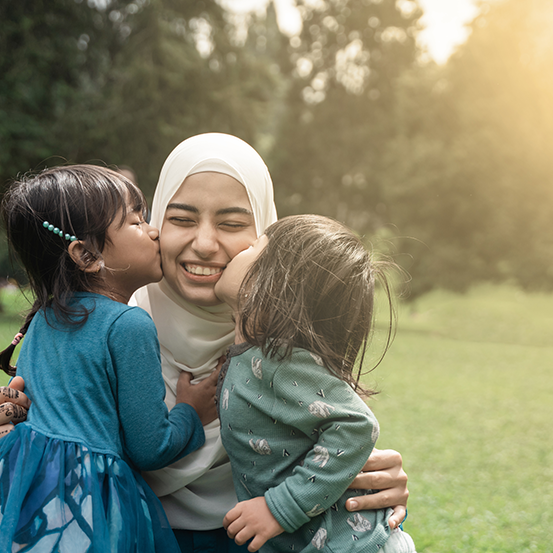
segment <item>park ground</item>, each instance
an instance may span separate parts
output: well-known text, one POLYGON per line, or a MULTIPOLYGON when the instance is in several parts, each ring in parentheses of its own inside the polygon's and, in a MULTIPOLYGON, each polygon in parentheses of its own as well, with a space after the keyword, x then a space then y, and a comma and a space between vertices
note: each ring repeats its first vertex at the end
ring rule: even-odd
MULTIPOLYGON (((364 377, 364 383, 381 391, 370 403, 381 424, 380 448, 392 448, 401 451, 409 478, 409 515, 404 528, 414 537, 418 553, 520 553, 553 551, 553 451, 551 433, 553 414, 553 294, 526 293, 509 286, 480 286, 463 295, 436 291, 399 306, 399 325, 395 339, 383 362, 372 372, 364 377)), ((4 309, 0 316, 0 341, 6 345, 18 330, 21 320, 19 314, 27 305, 16 289, 2 289, 0 296, 4 309)), ((384 312, 374 339, 375 358, 382 343, 382 330, 386 318, 384 312)))

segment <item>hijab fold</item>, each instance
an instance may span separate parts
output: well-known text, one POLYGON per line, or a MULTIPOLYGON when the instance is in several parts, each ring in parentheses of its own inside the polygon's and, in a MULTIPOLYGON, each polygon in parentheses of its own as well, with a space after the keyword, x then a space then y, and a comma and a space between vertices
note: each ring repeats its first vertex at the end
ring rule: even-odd
MULTIPOLYGON (((176 293, 164 279, 159 283, 151 284, 137 291, 134 296, 134 303, 143 308, 152 316, 157 328, 161 349, 163 379, 167 385, 166 403, 170 409, 175 405, 177 380, 181 370, 189 371, 197 379, 202 379, 209 375, 215 367, 218 359, 234 341, 234 325, 229 307, 223 304, 212 307, 200 307, 189 303, 176 293)), ((216 172, 231 176, 244 186, 253 211, 257 236, 261 235, 277 218, 273 197, 273 186, 268 170, 260 156, 251 146, 234 136, 217 133, 206 133, 189 138, 177 146, 164 163, 153 199, 151 223, 161 230, 167 206, 188 176, 203 172, 216 172)), ((147 481, 161 499, 173 528, 202 530, 222 527, 223 517, 236 501, 233 489, 229 463, 221 443, 218 419, 206 427, 206 444, 196 452, 171 466, 145 475, 147 481)))

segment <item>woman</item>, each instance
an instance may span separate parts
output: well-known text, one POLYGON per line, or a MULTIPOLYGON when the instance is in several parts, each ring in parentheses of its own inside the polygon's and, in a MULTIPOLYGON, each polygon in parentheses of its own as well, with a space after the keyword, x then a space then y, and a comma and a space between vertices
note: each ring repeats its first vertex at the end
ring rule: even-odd
MULTIPOLYGON (((161 347, 163 375, 167 391, 166 401, 170 409, 174 405, 177 378, 182 370, 190 371, 196 379, 206 378, 215 368, 234 338, 234 329, 230 309, 216 298, 213 288, 229 260, 250 245, 276 218, 271 178, 264 163, 255 150, 238 138, 229 135, 210 133, 192 137, 178 145, 165 161, 154 196, 151 224, 161 229, 160 237, 164 278, 160 283, 147 286, 135 293, 134 302, 150 313, 157 327, 161 347)), ((144 475, 161 500, 182 550, 188 553, 248 551, 245 546, 240 547, 227 537, 222 527, 223 517, 236 503, 229 461, 221 443, 218 420, 205 427, 206 445, 173 466, 144 475)), ((375 451, 364 468, 368 471, 357 478, 351 487, 384 490, 379 493, 360 497, 348 506, 351 511, 396 506, 391 525, 397 525, 404 518, 407 497, 406 476, 401 467, 401 455, 392 451, 375 451)))
MULTIPOLYGON (((215 297, 214 287, 226 265, 236 254, 245 249, 276 219, 272 183, 267 168, 255 150, 238 138, 224 134, 210 133, 189 138, 174 149, 163 166, 152 206, 152 224, 162 230, 160 235, 164 278, 160 283, 149 285, 135 293, 136 303, 150 313, 157 327, 161 346, 163 374, 166 383, 168 407, 173 406, 178 375, 184 369, 200 379, 210 374, 235 337, 230 309, 215 297)), ((201 542, 214 542, 217 551, 247 550, 228 542, 221 525, 224 516, 236 503, 229 462, 220 440, 218 420, 205 427, 206 445, 173 466, 146 475, 146 479, 160 498, 183 551, 206 551, 201 542)), ((406 503, 406 476, 401 469, 401 457, 396 452, 376 452, 365 470, 377 470, 376 474, 360 476, 353 486, 368 489, 387 489, 379 494, 358 497, 358 509, 391 506, 406 503)), ((406 510, 398 506, 391 525, 400 523, 406 510)))

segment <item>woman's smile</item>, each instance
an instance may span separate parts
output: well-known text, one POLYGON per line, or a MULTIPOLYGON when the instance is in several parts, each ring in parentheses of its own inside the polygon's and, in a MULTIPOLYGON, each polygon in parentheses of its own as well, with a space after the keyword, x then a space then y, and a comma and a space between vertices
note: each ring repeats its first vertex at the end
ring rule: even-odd
POLYGON ((203 277, 202 280, 212 282, 215 280, 210 277, 215 277, 219 278, 223 271, 225 267, 217 266, 209 266, 201 264, 187 263, 183 263, 182 266, 187 274, 193 277, 203 277))

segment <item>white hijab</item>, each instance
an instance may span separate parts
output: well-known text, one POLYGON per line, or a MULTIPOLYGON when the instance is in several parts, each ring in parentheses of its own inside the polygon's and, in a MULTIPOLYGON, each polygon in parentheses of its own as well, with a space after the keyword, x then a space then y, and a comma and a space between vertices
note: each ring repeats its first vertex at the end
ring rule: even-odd
MULTIPOLYGON (((191 372, 195 378, 201 379, 210 374, 216 365, 218 359, 234 341, 234 326, 229 308, 225 305, 210 307, 199 307, 186 302, 164 280, 137 290, 133 302, 148 311, 156 324, 161 348, 163 377, 167 388, 166 403, 170 409, 175 405, 176 383, 182 369, 191 372)), ((268 170, 260 156, 251 146, 234 136, 216 133, 207 133, 187 139, 173 150, 163 165, 152 204, 152 224, 161 230, 167 205, 188 176, 202 172, 215 172, 229 175, 241 183, 246 190, 254 215, 256 230, 258 236, 277 219, 273 196, 273 186, 268 170)), ((206 426, 206 444, 196 452, 165 469, 148 474, 146 478, 163 503, 172 527, 198 530, 222 527, 222 518, 235 501, 228 459, 222 447, 218 420, 206 426), (185 487, 193 482, 195 492, 185 487)))

